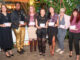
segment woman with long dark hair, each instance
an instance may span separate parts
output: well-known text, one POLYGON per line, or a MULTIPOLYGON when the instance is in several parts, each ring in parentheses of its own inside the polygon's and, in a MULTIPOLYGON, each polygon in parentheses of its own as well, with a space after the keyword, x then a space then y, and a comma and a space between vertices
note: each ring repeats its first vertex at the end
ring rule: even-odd
POLYGON ((40 55, 41 55, 45 56, 46 44, 46 39, 47 27, 47 19, 45 9, 41 9, 40 11, 40 15, 37 17, 36 22, 37 31, 38 43, 38 47, 40 55))
POLYGON ((79 13, 77 9, 74 9, 71 16, 70 23, 69 36, 69 48, 70 52, 69 56, 72 57, 72 52, 73 54, 72 50, 73 52, 73 43, 74 41, 74 45, 77 57, 76 60, 79 60, 80 51, 79 46, 80 34, 80 17, 79 13))
POLYGON ((13 47, 12 32, 11 31, 11 19, 9 18, 11 18, 9 13, 7 13, 7 9, 6 5, 2 5, 1 7, 0 20, 0 45, 1 49, 5 52, 6 56, 9 57, 13 56, 12 50, 11 50, 13 47))
POLYGON ((52 7, 49 8, 49 12, 48 19, 49 17, 48 24, 48 39, 50 50, 50 52, 53 56, 54 54, 55 45, 55 41, 57 37, 58 28, 57 30, 58 22, 58 13, 57 15, 54 11, 54 8, 52 7))

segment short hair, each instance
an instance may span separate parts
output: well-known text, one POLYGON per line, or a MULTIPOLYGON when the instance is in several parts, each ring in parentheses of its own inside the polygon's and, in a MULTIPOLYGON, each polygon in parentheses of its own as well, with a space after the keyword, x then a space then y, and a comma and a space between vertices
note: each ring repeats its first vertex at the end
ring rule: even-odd
POLYGON ((61 8, 60 11, 61 13, 61 11, 64 12, 65 12, 65 8, 61 8))

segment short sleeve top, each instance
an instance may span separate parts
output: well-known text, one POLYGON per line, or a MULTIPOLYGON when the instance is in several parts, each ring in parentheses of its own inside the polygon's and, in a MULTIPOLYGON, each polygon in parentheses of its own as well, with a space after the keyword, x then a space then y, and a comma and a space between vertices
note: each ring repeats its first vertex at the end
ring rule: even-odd
POLYGON ((37 17, 38 25, 39 27, 41 23, 45 24, 46 25, 47 20, 47 16, 42 17, 40 16, 37 17))

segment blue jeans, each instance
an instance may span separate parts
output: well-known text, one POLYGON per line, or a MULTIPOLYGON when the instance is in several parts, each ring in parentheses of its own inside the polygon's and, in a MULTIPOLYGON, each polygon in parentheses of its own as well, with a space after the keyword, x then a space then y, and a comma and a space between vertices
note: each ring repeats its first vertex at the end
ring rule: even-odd
POLYGON ((66 31, 68 30, 64 29, 58 28, 58 35, 57 35, 59 48, 62 50, 64 50, 64 40, 66 35, 66 31))

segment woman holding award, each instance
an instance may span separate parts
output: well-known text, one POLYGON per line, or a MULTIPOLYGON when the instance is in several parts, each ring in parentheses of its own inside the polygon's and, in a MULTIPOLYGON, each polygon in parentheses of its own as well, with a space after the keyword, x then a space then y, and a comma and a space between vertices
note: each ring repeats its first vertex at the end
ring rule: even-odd
POLYGON ((57 37, 58 28, 57 30, 58 22, 57 18, 58 20, 58 16, 55 12, 54 14, 54 9, 55 8, 51 7, 49 9, 50 14, 49 12, 48 18, 49 16, 48 27, 48 38, 50 39, 48 39, 50 50, 50 52, 53 56, 54 54, 55 45, 55 41, 57 37))
POLYGON ((40 11, 40 15, 37 17, 36 22, 37 31, 38 43, 38 47, 40 54, 41 55, 45 56, 46 44, 46 39, 47 27, 47 18, 45 14, 45 12, 46 14, 45 9, 41 9, 40 11))
POLYGON ((78 13, 79 13, 77 9, 74 9, 72 15, 71 16, 70 23, 69 36, 69 48, 70 52, 69 56, 72 57, 73 51, 73 43, 74 41, 74 45, 77 57, 76 60, 79 60, 80 52, 79 46, 80 34, 80 17, 78 13))
POLYGON ((12 50, 13 46, 12 34, 11 29, 11 18, 9 13, 7 13, 7 7, 4 5, 1 6, 0 20, 0 46, 1 48, 5 53, 8 58, 12 56, 13 56, 12 50))
POLYGON ((36 14, 34 6, 30 6, 29 10, 29 14, 27 15, 27 19, 28 29, 28 33, 30 44, 30 51, 31 53, 33 51, 33 47, 35 52, 36 50, 37 42, 37 38, 36 31, 37 29, 35 25, 35 20, 37 16, 37 14, 36 14))
POLYGON ((69 28, 70 22, 70 16, 69 16, 65 14, 65 10, 66 9, 62 8, 60 10, 59 20, 58 33, 57 37, 58 39, 58 44, 59 48, 55 51, 59 53, 59 54, 63 54, 64 52, 64 42, 67 30, 69 28))

